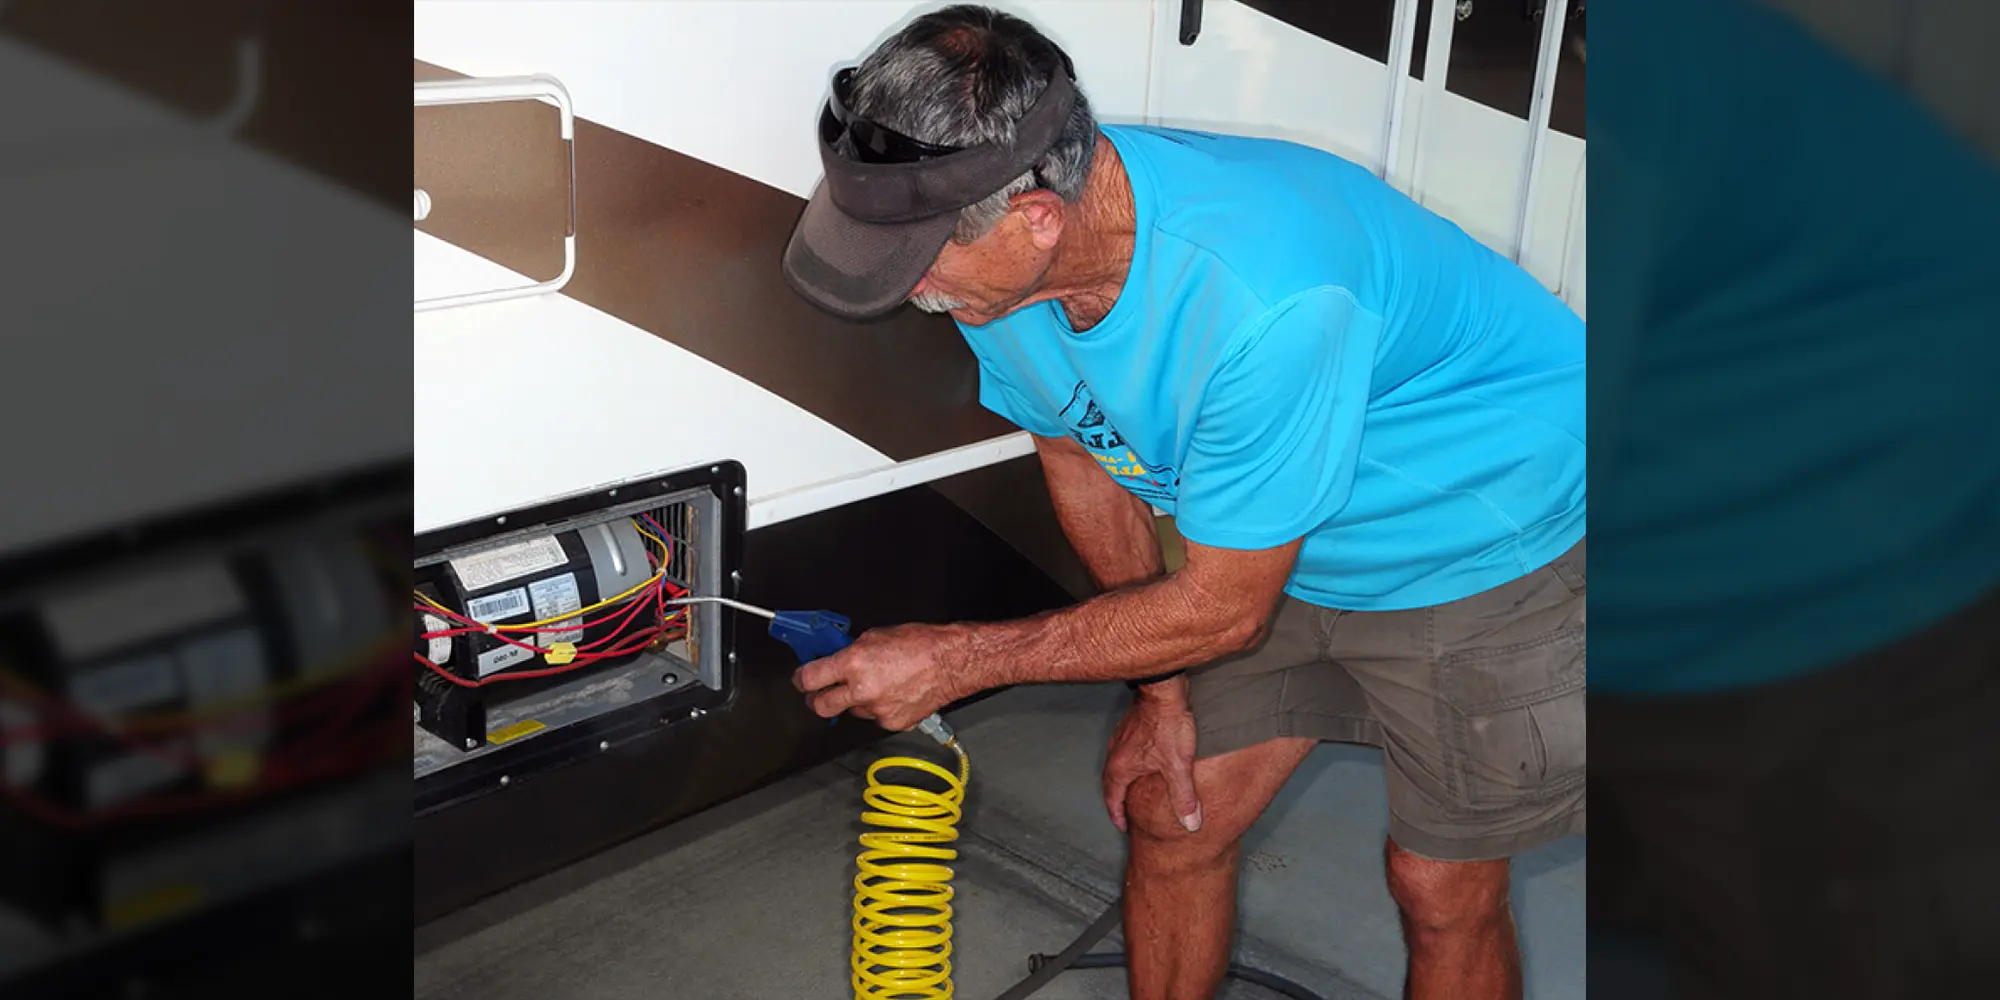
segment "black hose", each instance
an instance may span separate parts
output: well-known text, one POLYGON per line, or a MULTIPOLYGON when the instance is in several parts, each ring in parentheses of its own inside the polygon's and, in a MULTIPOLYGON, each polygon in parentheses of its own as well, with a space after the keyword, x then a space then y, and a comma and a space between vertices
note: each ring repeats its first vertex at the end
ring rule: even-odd
MULTIPOLYGON (((1088 954, 1084 953, 1120 922, 1123 897, 1115 901, 1064 950, 1056 955, 1035 954, 1030 956, 1030 975, 995 1000, 1022 1000, 1043 988, 1058 975, 1071 969, 1125 968, 1127 959, 1123 952, 1088 954)), ((1325 1000, 1305 987, 1280 976, 1231 962, 1225 976, 1252 983, 1296 1000, 1325 1000)))
POLYGON ((1122 897, 1116 900, 1061 953, 1055 956, 1033 955, 1030 959, 1030 975, 1002 994, 997 1000, 1021 1000, 1037 992, 1068 968, 1090 948, 1121 921, 1122 897))

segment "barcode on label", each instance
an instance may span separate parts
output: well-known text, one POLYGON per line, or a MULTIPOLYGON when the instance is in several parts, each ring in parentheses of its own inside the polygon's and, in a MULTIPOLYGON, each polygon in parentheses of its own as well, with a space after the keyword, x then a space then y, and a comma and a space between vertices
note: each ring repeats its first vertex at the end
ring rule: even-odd
MULTIPOLYGON (((529 585, 535 620, 546 620, 579 610, 581 606, 580 593, 574 573, 567 573, 529 585)), ((545 648, 557 642, 575 642, 583 636, 580 618, 572 618, 555 624, 565 627, 562 632, 538 633, 537 644, 545 648)))
POLYGON ((450 560, 449 564, 466 590, 475 591, 532 573, 565 565, 568 560, 559 541, 553 536, 542 536, 499 548, 450 560))
POLYGON ((483 678, 488 675, 533 658, 535 654, 531 650, 511 645, 503 645, 481 654, 478 659, 478 675, 483 678))
POLYGON ((488 622, 526 613, 531 609, 526 588, 516 588, 505 592, 471 600, 467 605, 467 615, 478 622, 488 622))
POLYGON ((172 699, 181 692, 181 683, 172 658, 163 652, 72 674, 68 681, 70 702, 85 711, 100 716, 112 716, 172 699))

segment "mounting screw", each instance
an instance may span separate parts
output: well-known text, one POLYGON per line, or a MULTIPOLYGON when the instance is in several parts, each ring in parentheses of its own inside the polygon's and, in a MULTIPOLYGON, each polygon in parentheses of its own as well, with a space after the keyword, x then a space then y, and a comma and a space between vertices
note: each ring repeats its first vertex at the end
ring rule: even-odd
POLYGON ((510 776, 502 775, 499 780, 500 785, 504 787, 510 784, 510 776))
POLYGON ((501 515, 496 518, 496 524, 505 524, 507 519, 505 515, 501 515))
POLYGON ((742 497, 744 492, 742 486, 737 486, 732 489, 732 494, 737 497, 742 497))
POLYGON ((680 680, 675 672, 668 672, 662 675, 662 682, 669 686, 677 684, 680 680))
POLYGON ((732 584, 740 584, 742 577, 740 570, 731 571, 731 580, 732 584))
POLYGON ((609 490, 609 496, 616 496, 618 492, 616 488, 609 490))
POLYGON ((720 470, 719 466, 711 466, 710 473, 713 474, 719 474, 720 470))
POLYGON ((690 709, 689 717, 692 719, 698 719, 703 717, 707 714, 704 709, 698 707, 690 709))
POLYGON ((731 651, 727 658, 729 663, 733 664, 737 663, 738 657, 736 651, 731 651))
POLYGON ((608 751, 610 744, 608 741, 600 741, 599 747, 600 751, 608 751))
POLYGON ((467 738, 465 741, 465 748, 468 750, 476 749, 478 745, 477 741, 471 738, 467 738))

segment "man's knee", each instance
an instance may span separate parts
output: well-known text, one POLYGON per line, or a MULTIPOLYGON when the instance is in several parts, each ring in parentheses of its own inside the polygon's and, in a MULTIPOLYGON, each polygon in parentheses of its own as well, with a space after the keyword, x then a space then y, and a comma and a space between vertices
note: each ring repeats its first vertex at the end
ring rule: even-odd
POLYGON ((1172 805, 1165 780, 1157 775, 1148 775, 1134 783, 1128 790, 1126 804, 1133 860, 1140 867, 1167 869, 1192 868, 1229 861, 1241 831, 1228 831, 1221 823, 1206 823, 1196 831, 1187 831, 1172 805))
POLYGON ((1156 773, 1137 780, 1128 789, 1126 802, 1134 865, 1144 868, 1192 868, 1232 863, 1241 838, 1315 744, 1313 740, 1284 737, 1194 762, 1193 775, 1202 818, 1199 829, 1191 832, 1182 826, 1179 812, 1173 807, 1165 779, 1156 773))
POLYGON ((1419 933, 1452 933, 1477 929, 1507 917, 1509 877, 1508 861, 1453 862, 1430 859, 1404 851, 1392 841, 1387 845, 1387 876, 1389 890, 1410 930, 1419 933))

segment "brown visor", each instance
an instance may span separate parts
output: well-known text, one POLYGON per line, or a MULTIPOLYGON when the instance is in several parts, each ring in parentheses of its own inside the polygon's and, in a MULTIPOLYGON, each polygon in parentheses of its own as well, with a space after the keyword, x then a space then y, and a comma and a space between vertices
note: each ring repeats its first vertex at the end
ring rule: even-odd
POLYGON ((846 111, 853 70, 837 73, 832 94, 820 119, 819 144, 825 177, 813 193, 785 251, 782 268, 789 283, 801 295, 827 311, 853 320, 889 314, 907 299, 953 233, 961 210, 993 194, 1036 166, 1060 136, 1075 101, 1069 72, 1056 72, 1029 112, 1017 123, 1015 142, 1007 145, 985 143, 956 149, 917 141, 846 111))

